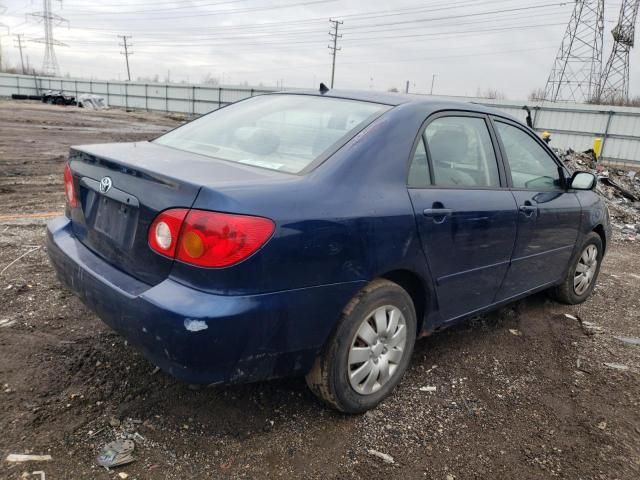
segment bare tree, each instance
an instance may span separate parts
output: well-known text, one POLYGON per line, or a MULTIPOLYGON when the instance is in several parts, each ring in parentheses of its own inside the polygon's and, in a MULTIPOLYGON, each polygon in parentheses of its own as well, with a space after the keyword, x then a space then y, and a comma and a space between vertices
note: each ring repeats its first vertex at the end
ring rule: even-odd
POLYGON ((604 101, 599 101, 599 99, 595 99, 588 103, 603 105, 619 106, 636 107, 640 107, 640 96, 626 98, 624 95, 617 95, 619 96, 614 96, 604 101))
POLYGON ((207 73, 204 77, 201 83, 207 85, 213 86, 217 86, 221 83, 217 77, 213 77, 210 73, 207 73))
POLYGON ((528 96, 528 100, 531 101, 541 101, 545 100, 545 90, 542 88, 535 88, 528 96))
POLYGON ((478 88, 476 96, 480 98, 492 99, 503 100, 507 99, 507 96, 502 92, 496 89, 488 88, 483 90, 478 88))

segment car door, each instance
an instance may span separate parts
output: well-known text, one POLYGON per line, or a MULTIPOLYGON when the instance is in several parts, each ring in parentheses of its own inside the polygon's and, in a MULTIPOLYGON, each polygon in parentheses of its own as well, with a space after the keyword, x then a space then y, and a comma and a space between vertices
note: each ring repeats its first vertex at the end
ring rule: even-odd
POLYGON ((504 300, 520 294, 558 281, 564 273, 572 254, 578 234, 581 212, 581 208, 575 193, 568 192, 565 187, 565 174, 560 164, 533 133, 516 123, 493 117, 493 123, 501 148, 511 190, 518 206, 518 233, 510 267, 496 300, 504 300))
POLYGON ((505 276, 512 252, 516 234, 517 210, 513 195, 506 187, 506 177, 497 157, 494 138, 488 126, 488 118, 481 114, 450 112, 430 117, 416 143, 408 177, 408 185, 421 243, 434 281, 439 311, 444 321, 455 319, 491 304, 505 276))

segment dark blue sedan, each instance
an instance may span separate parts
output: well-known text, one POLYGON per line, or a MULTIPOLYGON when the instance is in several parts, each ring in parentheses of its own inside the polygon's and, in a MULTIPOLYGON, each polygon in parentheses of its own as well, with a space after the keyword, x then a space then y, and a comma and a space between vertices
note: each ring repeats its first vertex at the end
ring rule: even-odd
POLYGON ((149 142, 72 147, 64 173, 67 203, 66 214, 48 225, 48 252, 59 277, 88 307, 163 370, 187 382, 208 384, 252 381, 291 375, 305 375, 310 388, 326 403, 344 412, 361 412, 374 407, 390 393, 405 373, 417 337, 541 290, 551 290, 560 302, 581 303, 592 293, 610 236, 608 213, 602 199, 593 190, 597 179, 588 173, 569 174, 551 151, 528 127, 496 110, 468 104, 393 95, 334 91, 272 94, 247 99, 207 115, 149 142))

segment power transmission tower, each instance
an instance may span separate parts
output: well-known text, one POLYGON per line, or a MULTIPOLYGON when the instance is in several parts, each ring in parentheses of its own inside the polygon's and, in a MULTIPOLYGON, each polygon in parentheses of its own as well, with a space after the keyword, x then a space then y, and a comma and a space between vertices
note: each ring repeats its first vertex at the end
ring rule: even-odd
POLYGON ((634 45, 635 35, 635 25, 640 5, 640 0, 623 0, 618 23, 612 31, 614 42, 612 52, 604 68, 600 84, 599 101, 603 102, 628 101, 629 93, 629 82, 630 52, 634 45))
POLYGON ((337 51, 341 51, 341 47, 337 47, 337 40, 343 36, 338 34, 339 25, 343 25, 343 21, 334 20, 330 19, 329 21, 332 25, 333 31, 329 31, 329 35, 332 40, 333 44, 328 46, 331 52, 332 56, 332 62, 331 85, 331 89, 333 89, 334 85, 335 70, 336 56, 337 51))
POLYGON ((575 5, 568 25, 545 88, 545 99, 551 101, 570 101, 577 102, 590 101, 596 97, 599 89, 600 76, 602 67, 602 55, 604 32, 604 0, 575 0, 575 5))
POLYGON ((124 52, 120 52, 121 54, 125 56, 126 62, 128 81, 132 81, 131 80, 129 61, 129 55, 131 55, 134 53, 129 51, 129 47, 132 45, 127 43, 127 40, 131 38, 131 36, 123 35, 118 35, 118 37, 122 39, 123 43, 121 43, 118 45, 124 48, 124 52))
MULTIPOLYGON (((49 75, 57 75, 59 70, 58 64, 54 48, 54 46, 67 46, 67 45, 54 39, 53 32, 54 25, 59 25, 65 22, 68 24, 68 20, 52 12, 51 0, 43 0, 43 11, 30 13, 29 15, 40 19, 44 26, 44 37, 30 41, 45 44, 45 50, 43 62, 43 73, 49 75)), ((63 0, 60 0, 61 5, 63 0)))
POLYGON ((23 49, 26 48, 23 44, 23 34, 15 34, 15 38, 16 37, 14 42, 15 46, 19 49, 20 54, 21 68, 22 74, 25 74, 25 69, 23 53, 23 49))

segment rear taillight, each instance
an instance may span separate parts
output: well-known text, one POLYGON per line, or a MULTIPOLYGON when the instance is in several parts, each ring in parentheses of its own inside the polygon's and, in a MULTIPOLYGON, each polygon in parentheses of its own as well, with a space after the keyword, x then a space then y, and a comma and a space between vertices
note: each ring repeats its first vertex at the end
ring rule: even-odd
POLYGON ((149 244, 153 250, 163 255, 173 258, 175 254, 181 227, 185 217, 188 213, 188 209, 172 209, 163 212, 158 215, 150 226, 148 237, 149 244))
POLYGON ((66 163, 64 170, 64 178, 65 192, 66 198, 68 205, 72 208, 76 208, 78 203, 74 183, 73 176, 70 167, 69 163, 66 163))
POLYGON ((183 262, 204 267, 227 267, 246 259, 261 247, 271 236, 275 227, 273 221, 262 217, 230 214, 199 210, 173 209, 161 213, 154 221, 149 230, 149 245, 157 252, 177 259, 183 262))

